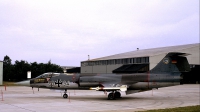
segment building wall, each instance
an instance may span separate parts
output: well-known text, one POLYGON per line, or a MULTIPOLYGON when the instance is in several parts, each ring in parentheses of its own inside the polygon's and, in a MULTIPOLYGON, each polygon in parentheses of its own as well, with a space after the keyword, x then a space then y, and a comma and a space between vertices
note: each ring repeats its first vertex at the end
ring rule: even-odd
POLYGON ((81 66, 81 73, 93 73, 93 72, 92 69, 93 71, 93 66, 81 66))
POLYGON ((97 66, 92 66, 92 70, 93 68, 92 73, 107 73, 107 65, 101 65, 97 66))
POLYGON ((0 85, 3 85, 3 63, 4 62, 0 61, 0 85))

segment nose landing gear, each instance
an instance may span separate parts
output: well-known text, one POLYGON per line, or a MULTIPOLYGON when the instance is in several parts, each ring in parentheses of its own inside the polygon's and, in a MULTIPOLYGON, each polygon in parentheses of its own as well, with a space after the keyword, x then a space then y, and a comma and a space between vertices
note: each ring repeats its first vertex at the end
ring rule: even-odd
POLYGON ((63 96, 63 98, 68 98, 68 95, 65 93, 67 93, 67 89, 65 89, 63 96))

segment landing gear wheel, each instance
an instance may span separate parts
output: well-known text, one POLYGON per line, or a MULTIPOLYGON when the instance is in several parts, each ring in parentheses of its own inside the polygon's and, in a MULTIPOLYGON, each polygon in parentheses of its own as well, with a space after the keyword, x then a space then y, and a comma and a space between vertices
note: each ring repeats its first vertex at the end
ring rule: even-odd
POLYGON ((63 98, 68 98, 68 95, 65 93, 67 93, 67 89, 65 89, 63 96, 63 98))
POLYGON ((68 95, 67 94, 63 94, 63 98, 68 98, 68 95))
POLYGON ((115 94, 115 98, 121 98, 121 93, 119 92, 115 92, 114 96, 115 94))
POLYGON ((108 100, 114 100, 115 98, 115 94, 113 93, 109 93, 108 96, 108 100))

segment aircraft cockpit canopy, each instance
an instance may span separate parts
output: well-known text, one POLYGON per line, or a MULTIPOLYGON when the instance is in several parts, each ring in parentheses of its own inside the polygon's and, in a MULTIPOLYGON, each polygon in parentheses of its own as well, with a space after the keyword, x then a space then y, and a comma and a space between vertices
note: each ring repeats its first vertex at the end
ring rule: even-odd
POLYGON ((60 75, 60 73, 45 73, 41 75, 40 75, 37 77, 35 78, 49 78, 54 77, 60 75))

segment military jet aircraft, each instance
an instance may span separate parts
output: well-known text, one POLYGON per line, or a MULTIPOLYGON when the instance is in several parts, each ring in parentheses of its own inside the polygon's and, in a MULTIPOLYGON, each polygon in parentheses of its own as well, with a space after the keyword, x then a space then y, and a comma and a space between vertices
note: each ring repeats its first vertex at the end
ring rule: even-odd
POLYGON ((77 74, 55 73, 45 73, 35 78, 29 80, 18 82, 17 84, 25 86, 29 86, 33 88, 42 88, 55 89, 64 90, 63 98, 67 98, 68 97, 67 92, 67 90, 71 89, 76 90, 93 90, 106 92, 110 92, 108 95, 108 99, 111 100, 122 97, 120 92, 123 91, 127 94, 151 90, 155 88, 165 87, 170 86, 179 85, 180 83, 181 76, 182 72, 185 72, 190 71, 190 67, 187 58, 183 56, 187 55, 189 54, 184 53, 174 52, 170 52, 152 69, 149 71, 145 73, 120 74, 77 74))

